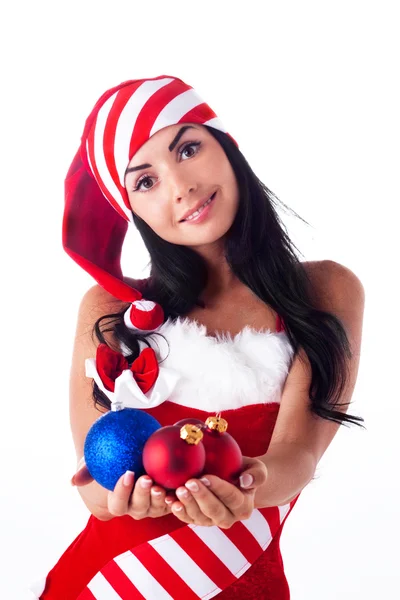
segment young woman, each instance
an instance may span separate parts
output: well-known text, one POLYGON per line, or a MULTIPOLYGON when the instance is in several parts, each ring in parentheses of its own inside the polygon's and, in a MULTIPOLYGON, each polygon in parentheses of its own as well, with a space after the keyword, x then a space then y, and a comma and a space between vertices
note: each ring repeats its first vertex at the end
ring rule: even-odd
POLYGON ((81 145, 67 176, 63 240, 64 248, 98 283, 85 294, 79 312, 71 375, 71 426, 79 464, 72 480, 91 514, 86 526, 42 582, 35 596, 43 600, 220 598, 289 599, 289 590, 279 546, 282 527, 303 489, 313 477, 317 465, 342 423, 358 424, 364 419, 347 414, 358 371, 364 301, 363 285, 351 270, 333 261, 300 263, 275 209, 275 197, 253 172, 233 139, 214 112, 191 87, 176 77, 165 76, 125 82, 103 94, 87 119, 81 145), (221 412, 245 456, 239 486, 207 473, 168 493, 145 475, 135 480, 135 473, 127 472, 110 492, 92 479, 82 457, 86 433, 101 414, 108 411, 122 387, 106 386, 104 373, 113 381, 130 368, 135 387, 127 401, 154 416, 164 426, 186 417, 203 419, 221 412), (136 281, 121 274, 120 258, 123 240, 130 221, 136 226, 151 256, 150 278, 136 281), (157 362, 157 375, 145 391, 141 384, 153 370, 147 347, 157 362))

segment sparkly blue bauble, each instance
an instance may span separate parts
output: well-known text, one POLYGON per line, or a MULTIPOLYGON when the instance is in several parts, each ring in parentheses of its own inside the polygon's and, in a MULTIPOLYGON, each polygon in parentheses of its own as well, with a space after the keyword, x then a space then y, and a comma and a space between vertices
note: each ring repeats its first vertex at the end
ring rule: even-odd
POLYGON ((117 411, 111 411, 103 415, 93 424, 88 433, 85 441, 84 450, 85 461, 90 474, 99 484, 109 490, 113 490, 118 480, 128 469, 135 473, 135 480, 145 473, 142 460, 142 451, 145 443, 152 433, 159 429, 161 425, 155 418, 140 409, 125 408, 117 411))

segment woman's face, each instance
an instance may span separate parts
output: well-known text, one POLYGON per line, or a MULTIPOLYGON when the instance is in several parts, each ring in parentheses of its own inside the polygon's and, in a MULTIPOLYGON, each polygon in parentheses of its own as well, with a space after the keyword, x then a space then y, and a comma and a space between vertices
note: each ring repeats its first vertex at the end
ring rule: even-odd
POLYGON ((233 223, 239 203, 239 192, 234 172, 222 148, 217 140, 200 124, 181 123, 164 128, 157 132, 138 150, 129 163, 125 178, 125 185, 133 212, 142 219, 163 239, 174 244, 189 246, 195 249, 215 242, 224 236, 233 223), (212 201, 198 220, 192 219, 182 221, 187 213, 191 213, 211 198, 215 194, 212 201))

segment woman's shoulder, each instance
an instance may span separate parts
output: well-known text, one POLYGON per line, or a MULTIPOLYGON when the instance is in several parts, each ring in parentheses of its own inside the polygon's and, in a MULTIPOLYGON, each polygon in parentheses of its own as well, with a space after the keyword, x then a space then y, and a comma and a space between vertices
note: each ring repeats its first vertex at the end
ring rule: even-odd
POLYGON ((99 285, 95 284, 86 291, 81 299, 79 310, 80 314, 85 313, 92 318, 96 319, 99 316, 106 314, 116 313, 120 311, 125 307, 128 306, 128 302, 123 302, 112 295, 99 285))
MULTIPOLYGON (((128 306, 129 303, 122 301, 111 294, 98 284, 95 284, 86 291, 83 296, 81 302, 81 308, 88 308, 92 310, 100 309, 101 310, 105 309, 109 312, 117 312, 128 306)), ((148 280, 146 279, 134 279, 125 277, 124 281, 139 291, 143 291, 148 280)))
MULTIPOLYGON (((116 313, 128 306, 129 303, 121 301, 113 296, 98 284, 95 284, 85 292, 81 302, 81 308, 86 309, 103 314, 112 312, 116 313)), ((345 271, 350 271, 345 266, 330 259, 323 259, 325 260, 303 261, 300 263, 306 273, 308 278, 312 284, 313 288, 324 288, 327 279, 337 278, 345 271)), ((149 281, 149 278, 136 279, 125 277, 124 281, 145 295, 145 291, 149 281)))
POLYGON ((307 261, 301 261, 301 265, 306 271, 308 276, 316 276, 320 273, 324 271, 327 267, 329 263, 334 262, 327 259, 323 260, 307 261))
POLYGON ((325 292, 328 286, 333 287, 343 286, 343 281, 357 281, 361 284, 360 280, 354 272, 348 267, 340 263, 330 259, 326 259, 318 261, 312 261, 302 262, 301 264, 304 268, 307 275, 313 286, 313 290, 317 290, 322 293, 325 292))

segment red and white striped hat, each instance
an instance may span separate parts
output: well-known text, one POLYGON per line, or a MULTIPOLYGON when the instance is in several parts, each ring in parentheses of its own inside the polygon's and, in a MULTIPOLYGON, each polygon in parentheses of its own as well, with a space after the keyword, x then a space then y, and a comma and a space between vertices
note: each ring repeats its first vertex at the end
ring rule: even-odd
MULTIPOLYGON (((63 246, 66 252, 106 290, 120 300, 132 303, 125 316, 125 323, 134 330, 153 331, 161 325, 164 319, 163 310, 158 304, 143 299, 141 293, 124 281, 120 263, 122 248, 128 225, 133 219, 127 192, 124 183, 125 170, 135 153, 150 137, 163 128, 180 123, 197 123, 215 128, 228 134, 219 118, 191 87, 177 77, 162 75, 154 78, 127 81, 107 91, 100 97, 86 121, 80 147, 69 169, 65 182, 65 206, 63 222, 63 246)), ((230 136, 234 143, 239 144, 230 136)))

